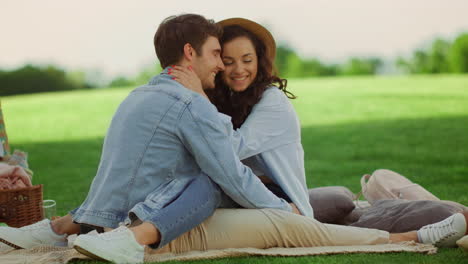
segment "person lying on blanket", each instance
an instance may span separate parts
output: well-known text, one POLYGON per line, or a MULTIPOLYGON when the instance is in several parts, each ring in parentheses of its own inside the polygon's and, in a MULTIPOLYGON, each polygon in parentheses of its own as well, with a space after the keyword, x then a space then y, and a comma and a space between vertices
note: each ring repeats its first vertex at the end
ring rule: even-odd
MULTIPOLYGON (((453 246, 453 240, 466 233, 466 216, 457 214, 439 223, 425 227, 418 231, 399 234, 390 234, 386 231, 323 224, 313 219, 311 209, 308 203, 304 172, 302 147, 300 143, 300 130, 295 113, 287 100, 286 82, 273 74, 272 67, 274 60, 275 49, 274 40, 266 29, 252 21, 241 19, 229 19, 218 23, 225 29, 221 41, 223 50, 222 55, 225 70, 216 80, 217 89, 209 96, 221 112, 231 115, 235 131, 231 131, 233 138, 248 147, 239 149, 238 157, 250 159, 244 161, 260 175, 268 175, 269 178, 262 177, 263 182, 279 197, 296 205, 303 216, 291 213, 286 210, 264 209, 218 209, 214 214, 199 225, 166 244, 159 243, 157 252, 178 252, 236 247, 254 247, 259 248, 282 247, 308 247, 315 246, 376 244, 405 241, 413 241, 436 244, 442 246, 453 246), (274 83, 278 83, 278 87, 270 86, 274 83)), ((152 245, 159 242, 157 225, 144 221, 141 225, 129 227, 123 226, 112 231, 97 235, 79 235, 75 242, 75 248, 81 252, 94 258, 118 262, 143 262, 144 245, 152 245)), ((167 72, 186 87, 206 96, 198 79, 200 75, 183 58, 176 67, 172 67, 167 72)), ((201 193, 190 194, 186 189, 185 195, 195 197, 201 193)), ((48 232, 53 229, 48 225, 48 232)), ((177 201, 168 206, 173 206, 177 201)))

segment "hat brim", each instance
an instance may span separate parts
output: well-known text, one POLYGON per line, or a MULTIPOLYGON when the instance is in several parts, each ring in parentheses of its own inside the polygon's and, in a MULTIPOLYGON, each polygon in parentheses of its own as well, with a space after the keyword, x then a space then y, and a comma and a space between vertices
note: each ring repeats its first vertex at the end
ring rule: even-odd
POLYGON ((272 35, 266 28, 259 24, 250 20, 242 18, 230 18, 217 22, 217 24, 221 25, 223 28, 228 26, 237 25, 253 33, 259 40, 263 42, 266 48, 266 52, 272 63, 274 62, 276 55, 276 43, 272 35))

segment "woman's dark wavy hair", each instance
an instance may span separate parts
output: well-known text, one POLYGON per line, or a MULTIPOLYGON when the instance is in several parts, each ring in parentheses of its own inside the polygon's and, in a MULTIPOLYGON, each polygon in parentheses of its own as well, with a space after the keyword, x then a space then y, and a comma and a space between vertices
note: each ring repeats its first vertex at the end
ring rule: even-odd
POLYGON ((233 25, 224 28, 224 32, 220 40, 221 46, 226 43, 231 41, 236 38, 241 37, 246 37, 252 42, 257 54, 258 62, 257 76, 250 86, 244 92, 233 92, 224 82, 220 73, 216 77, 216 88, 210 91, 206 91, 212 103, 217 107, 218 111, 231 116, 234 129, 239 128, 244 122, 250 113, 254 105, 259 102, 266 88, 274 85, 284 92, 288 98, 293 99, 297 98, 292 93, 286 90, 287 83, 287 79, 282 79, 276 75, 276 71, 274 68, 273 62, 266 54, 266 48, 263 42, 258 39, 253 33, 239 26, 233 25))

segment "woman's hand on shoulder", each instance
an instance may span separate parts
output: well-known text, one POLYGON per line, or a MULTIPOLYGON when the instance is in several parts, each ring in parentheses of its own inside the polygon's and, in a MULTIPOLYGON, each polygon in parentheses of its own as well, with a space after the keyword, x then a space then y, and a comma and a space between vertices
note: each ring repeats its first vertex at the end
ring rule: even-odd
POLYGON ((173 66, 168 70, 168 74, 171 75, 173 80, 175 80, 187 88, 202 95, 207 98, 207 96, 203 90, 201 81, 194 71, 192 67, 190 66, 186 67, 182 66, 173 66))

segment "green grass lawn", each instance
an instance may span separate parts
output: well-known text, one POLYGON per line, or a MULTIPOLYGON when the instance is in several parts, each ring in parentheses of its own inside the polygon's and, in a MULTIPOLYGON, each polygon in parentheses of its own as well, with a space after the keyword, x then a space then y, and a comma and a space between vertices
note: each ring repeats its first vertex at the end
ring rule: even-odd
MULTIPOLYGON (((290 80, 289 87, 299 98, 293 101, 301 121, 308 186, 313 187, 332 185, 343 185, 355 192, 359 191, 359 179, 364 174, 380 168, 392 169, 420 184, 440 198, 468 204, 468 76, 417 76, 413 77, 369 77, 290 80)), ((29 152, 30 167, 35 171, 33 182, 44 184, 44 198, 57 200, 58 214, 63 214, 82 203, 98 165, 104 135, 114 112, 121 100, 127 95, 131 88, 123 88, 18 96, 1 98, 11 146, 29 152)), ((191 263, 270 263, 385 263, 402 262, 431 263, 468 263, 468 254, 458 249, 444 249, 434 256, 426 256, 418 254, 366 254, 289 258, 238 258, 209 261, 197 261, 191 263)))

